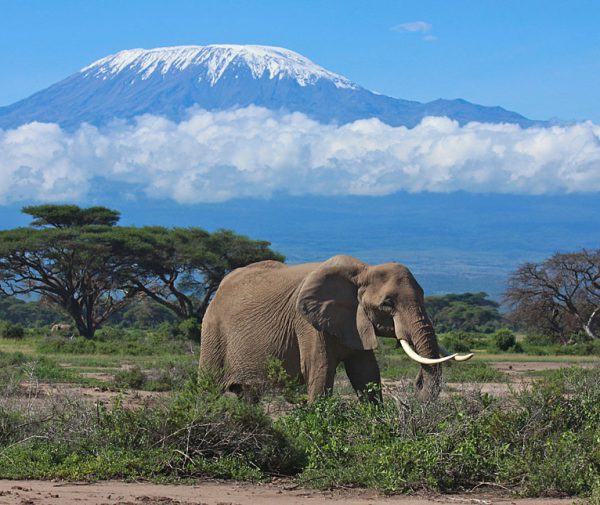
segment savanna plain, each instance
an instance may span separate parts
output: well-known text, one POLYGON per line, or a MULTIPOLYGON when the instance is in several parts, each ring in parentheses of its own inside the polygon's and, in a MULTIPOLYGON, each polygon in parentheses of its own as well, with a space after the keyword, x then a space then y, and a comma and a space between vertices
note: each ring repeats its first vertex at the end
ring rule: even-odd
POLYGON ((489 323, 478 331, 453 330, 451 322, 442 321, 441 343, 451 350, 476 352, 474 360, 445 367, 443 394, 433 403, 416 401, 411 385, 418 369, 390 339, 381 339, 377 353, 384 384, 384 406, 357 401, 342 369, 338 371, 334 396, 307 405, 305 389, 287 376, 277 361, 270 362, 261 402, 256 406, 220 392, 212 377, 197 375, 198 347, 188 323, 167 321, 157 324, 138 318, 138 328, 122 322, 103 326, 93 340, 72 335, 72 330, 51 332, 49 325, 22 327, 5 321, 0 346, 0 503, 333 503, 571 503, 575 500, 600 503, 600 348, 592 342, 567 346, 541 342, 489 323))

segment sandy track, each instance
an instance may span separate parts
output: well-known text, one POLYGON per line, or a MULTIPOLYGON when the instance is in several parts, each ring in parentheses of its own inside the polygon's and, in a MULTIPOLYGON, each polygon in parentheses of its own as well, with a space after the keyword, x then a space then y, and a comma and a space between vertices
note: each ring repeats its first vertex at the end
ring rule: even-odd
POLYGON ((299 489, 289 489, 282 485, 207 482, 194 485, 162 485, 143 483, 126 483, 118 481, 110 481, 90 484, 46 481, 18 481, 0 480, 0 504, 39 505, 125 504, 130 505, 263 505, 296 505, 305 504, 318 505, 325 504, 366 505, 376 504, 395 505, 474 504, 483 505, 508 504, 525 505, 571 505, 574 499, 513 499, 509 497, 481 494, 472 495, 402 496, 385 497, 372 491, 364 490, 319 491, 299 489))

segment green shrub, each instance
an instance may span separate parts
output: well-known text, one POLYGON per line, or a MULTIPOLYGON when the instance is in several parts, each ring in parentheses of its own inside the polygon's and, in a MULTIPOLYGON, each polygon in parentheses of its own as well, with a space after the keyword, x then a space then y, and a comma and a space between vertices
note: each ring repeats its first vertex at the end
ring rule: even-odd
POLYGON ((395 404, 389 401, 380 408, 335 397, 324 399, 296 410, 276 421, 297 442, 308 457, 300 480, 322 487, 344 486, 367 486, 394 492, 411 492, 417 489, 449 491, 471 488, 482 482, 498 484, 527 496, 568 495, 589 495, 598 480, 600 461, 595 440, 599 436, 600 416, 600 370, 595 370, 573 381, 567 377, 539 383, 505 402, 485 395, 457 395, 429 404, 422 404, 407 396, 395 404))
POLYGON ((531 334, 526 334, 524 339, 524 343, 529 346, 549 346, 554 343, 551 337, 543 334, 531 334))
POLYGON ((181 390, 188 382, 194 382, 197 378, 197 371, 198 367, 196 359, 179 362, 169 362, 162 364, 159 370, 155 373, 146 373, 137 365, 131 368, 119 371, 114 375, 113 383, 116 388, 127 388, 150 391, 164 391, 181 390))
POLYGON ((13 323, 6 321, 0 321, 0 337, 5 338, 15 339, 19 339, 23 338, 25 334, 25 330, 23 326, 19 323, 13 323))
POLYGON ((281 360, 270 358, 267 362, 266 370, 267 380, 267 387, 270 393, 279 393, 288 403, 296 404, 307 400, 307 396, 305 387, 300 386, 298 380, 290 376, 283 367, 281 360))
POLYGON ((111 327, 107 327, 98 331, 94 339, 87 339, 83 337, 77 337, 70 339, 59 336, 52 336, 36 342, 36 349, 43 353, 92 354, 124 355, 143 356, 177 354, 185 354, 190 352, 190 343, 184 338, 175 338, 158 333, 141 330, 133 330, 111 327))
POLYGON ((523 348, 526 353, 537 355, 568 355, 591 356, 600 356, 600 341, 591 341, 569 344, 534 345, 527 342, 526 340, 523 348))
POLYGON ((114 383, 117 388, 123 388, 142 389, 148 379, 146 375, 137 364, 134 367, 117 372, 114 377, 114 383))
POLYGON ((203 380, 203 387, 191 384, 168 402, 127 409, 118 401, 110 408, 65 398, 56 398, 48 408, 22 412, 0 409, 0 435, 0 478, 61 478, 82 480, 120 478, 182 478, 208 476, 224 478, 257 479, 268 473, 291 474, 298 472, 304 464, 303 454, 296 449, 295 442, 288 438, 259 407, 243 403, 236 398, 223 396, 213 381, 203 380))
POLYGON ((452 352, 471 352, 471 350, 485 348, 489 345, 490 337, 491 336, 484 333, 478 332, 458 330, 453 330, 446 333, 441 333, 438 337, 443 347, 452 352))
POLYGON ((198 363, 195 356, 190 359, 181 359, 176 362, 172 361, 162 364, 157 374, 149 378, 144 385, 143 389, 151 391, 163 391, 180 390, 188 383, 193 383, 197 380, 198 368, 198 363))
MULTIPOLYGON (((421 403, 413 395, 389 396, 381 407, 336 396, 298 407, 274 421, 258 406, 247 404, 232 396, 223 394, 215 377, 203 374, 169 399, 138 407, 125 407, 119 400, 110 408, 69 397, 57 397, 30 410, 20 402, 0 404, 0 478, 133 479, 184 479, 205 476, 253 480, 273 475, 293 475, 304 485, 328 488, 364 486, 391 492, 414 492, 418 490, 449 492, 475 488, 483 482, 505 488, 525 496, 587 496, 598 503, 600 466, 598 443, 600 435, 600 368, 589 370, 574 369, 542 378, 528 389, 504 399, 477 393, 444 395, 435 402, 421 403)), ((24 355, 0 353, 0 365, 18 368, 28 362, 24 355)))
POLYGON ((177 325, 176 332, 176 336, 180 336, 186 339, 191 340, 195 342, 199 342, 200 340, 201 326, 199 322, 196 318, 189 318, 182 321, 177 325))
POLYGON ((470 352, 471 350, 469 343, 471 340, 468 336, 467 332, 456 331, 452 331, 447 333, 443 336, 440 337, 440 342, 444 348, 450 352, 470 352))
POLYGON ((501 351, 507 351, 514 347, 516 343, 516 338, 514 334, 511 330, 503 328, 495 332, 494 337, 494 342, 497 349, 501 351))
POLYGON ((73 371, 62 367, 52 359, 44 356, 34 358, 27 356, 20 352, 8 353, 0 351, 0 385, 5 385, 12 382, 28 379, 55 382, 73 382, 82 380, 81 376, 73 371))

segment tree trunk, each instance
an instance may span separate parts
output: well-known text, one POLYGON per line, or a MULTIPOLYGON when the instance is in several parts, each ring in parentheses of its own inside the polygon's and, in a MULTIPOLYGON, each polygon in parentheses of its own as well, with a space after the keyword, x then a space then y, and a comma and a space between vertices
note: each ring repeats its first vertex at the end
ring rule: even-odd
POLYGON ((595 319, 600 313, 600 307, 599 305, 592 313, 588 319, 583 325, 583 328, 585 332, 591 339, 596 340, 600 339, 600 336, 597 335, 593 332, 592 327, 593 322, 594 323, 595 319))

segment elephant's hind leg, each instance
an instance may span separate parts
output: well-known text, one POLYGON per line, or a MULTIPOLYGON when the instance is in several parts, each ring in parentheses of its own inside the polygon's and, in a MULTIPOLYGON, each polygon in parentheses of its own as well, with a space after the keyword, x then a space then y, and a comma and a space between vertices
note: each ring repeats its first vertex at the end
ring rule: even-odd
POLYGON ((203 324, 201 338, 199 366, 200 373, 208 375, 211 379, 223 386, 225 385, 224 375, 225 355, 225 342, 223 336, 220 331, 218 324, 211 323, 203 324))

